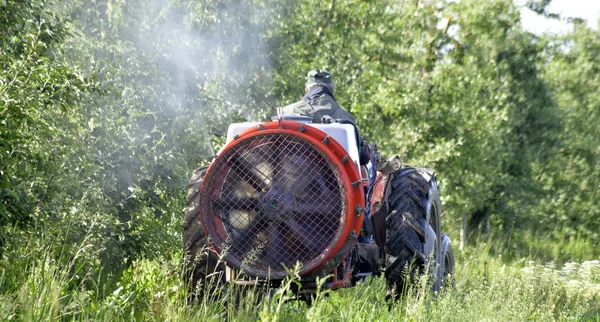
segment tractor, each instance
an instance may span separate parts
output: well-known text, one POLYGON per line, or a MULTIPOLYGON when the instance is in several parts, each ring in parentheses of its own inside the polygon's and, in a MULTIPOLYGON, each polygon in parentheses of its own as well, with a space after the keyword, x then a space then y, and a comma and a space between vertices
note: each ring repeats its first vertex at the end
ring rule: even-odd
POLYGON ((279 114, 269 122, 249 122, 230 124, 226 142, 209 166, 197 169, 189 181, 183 237, 188 286, 197 295, 228 283, 275 288, 289 275, 291 268, 298 267, 299 285, 295 290, 307 297, 318 287, 316 279, 325 280, 321 287, 332 289, 351 286, 368 276, 385 274, 388 300, 397 297, 414 277, 427 274, 433 291, 440 291, 454 268, 454 256, 451 241, 442 231, 441 215, 442 211, 437 177, 433 170, 403 165, 397 156, 387 159, 378 155, 376 145, 363 141, 355 124, 349 120, 333 119, 325 115, 304 116, 279 114))

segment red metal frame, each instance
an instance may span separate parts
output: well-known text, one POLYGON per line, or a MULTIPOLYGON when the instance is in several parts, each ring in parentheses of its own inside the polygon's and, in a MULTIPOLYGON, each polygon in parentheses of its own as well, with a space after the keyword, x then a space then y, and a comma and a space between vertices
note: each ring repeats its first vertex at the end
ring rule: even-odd
MULTIPOLYGON (((342 146, 324 132, 309 125, 297 122, 280 120, 275 122, 263 123, 241 132, 233 141, 226 145, 221 153, 224 153, 235 146, 244 139, 267 133, 276 133, 294 135, 310 142, 324 153, 334 164, 339 169, 346 192, 346 223, 341 234, 333 248, 327 250, 320 256, 321 260, 309 270, 300 271, 300 275, 306 275, 318 270, 340 252, 348 240, 350 234, 354 232, 355 236, 359 236, 363 223, 364 217, 365 197, 359 169, 342 146)), ((349 276, 340 281, 334 281, 333 286, 337 288, 347 284, 349 276)), ((201 212, 200 218, 206 234, 209 235, 201 212)), ((345 257, 352 248, 346 246, 343 251, 345 257)), ((207 171, 207 176, 216 163, 212 162, 207 171)), ((214 251, 220 252, 219 246, 213 243, 214 251)), ((204 193, 205 186, 203 184, 200 195, 204 193)), ((202 206, 199 211, 202 212, 202 206)))
POLYGON ((388 212, 380 213, 380 208, 385 206, 385 196, 387 183, 390 176, 384 173, 378 172, 377 178, 372 188, 372 192, 370 202, 370 218, 376 244, 380 247, 384 247, 386 235, 385 224, 385 215, 386 217, 388 212))

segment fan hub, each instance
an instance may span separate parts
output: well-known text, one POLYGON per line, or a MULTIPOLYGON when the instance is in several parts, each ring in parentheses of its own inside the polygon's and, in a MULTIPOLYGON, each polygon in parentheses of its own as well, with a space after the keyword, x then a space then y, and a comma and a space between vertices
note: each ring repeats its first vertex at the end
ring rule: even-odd
POLYGON ((262 198, 261 206, 261 210, 266 217, 274 221, 282 221, 288 219, 292 213, 294 208, 295 202, 293 197, 283 189, 276 186, 267 191, 262 198))

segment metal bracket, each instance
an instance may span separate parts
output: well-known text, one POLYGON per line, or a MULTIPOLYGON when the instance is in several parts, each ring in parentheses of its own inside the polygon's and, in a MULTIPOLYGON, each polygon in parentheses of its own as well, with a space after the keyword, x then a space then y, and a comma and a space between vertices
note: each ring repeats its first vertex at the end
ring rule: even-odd
POLYGON ((360 216, 360 215, 365 209, 359 205, 356 205, 355 208, 355 214, 356 216, 360 216))

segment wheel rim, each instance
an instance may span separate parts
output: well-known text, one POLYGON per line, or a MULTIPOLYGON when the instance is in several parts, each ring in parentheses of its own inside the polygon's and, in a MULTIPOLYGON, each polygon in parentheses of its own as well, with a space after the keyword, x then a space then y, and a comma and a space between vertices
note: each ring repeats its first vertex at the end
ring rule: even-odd
MULTIPOLYGON (((441 258, 441 221, 440 223, 441 215, 441 204, 435 178, 432 178, 429 183, 427 215, 429 217, 428 222, 434 231, 435 237, 433 253, 433 263, 426 262, 426 265, 433 274, 434 281, 432 287, 434 291, 438 291, 441 289, 441 285, 443 273, 441 270, 444 269, 442 263, 445 260, 441 258)), ((427 259, 429 262, 429 255, 427 259)))

